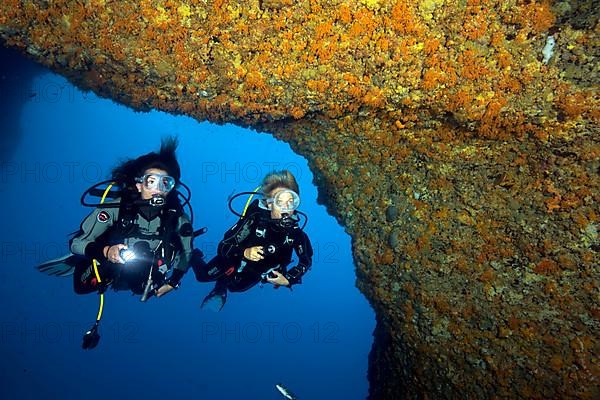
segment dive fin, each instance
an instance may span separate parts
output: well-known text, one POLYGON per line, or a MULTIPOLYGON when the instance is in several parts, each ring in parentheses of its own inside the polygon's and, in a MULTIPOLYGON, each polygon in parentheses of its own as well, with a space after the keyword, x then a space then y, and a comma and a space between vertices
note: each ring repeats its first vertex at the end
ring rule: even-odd
POLYGON ((85 257, 80 256, 69 253, 69 254, 63 256, 43 263, 36 266, 39 271, 48 275, 55 276, 69 276, 73 274, 76 265, 83 263, 89 264, 89 260, 85 257))
POLYGON ((201 308, 205 308, 215 312, 219 312, 224 306, 227 298, 227 292, 213 290, 205 297, 201 305, 201 308))
POLYGON ((279 391, 282 396, 289 400, 297 400, 299 399, 282 384, 280 383, 277 384, 275 384, 276 389, 279 391))

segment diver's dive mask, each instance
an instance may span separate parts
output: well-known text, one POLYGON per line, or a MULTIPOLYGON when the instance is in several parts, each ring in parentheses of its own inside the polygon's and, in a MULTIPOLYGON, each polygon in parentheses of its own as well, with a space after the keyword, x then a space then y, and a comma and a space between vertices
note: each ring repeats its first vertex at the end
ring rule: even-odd
POLYGON ((176 185, 176 180, 172 176, 152 173, 150 174, 146 174, 142 177, 136 178, 136 182, 141 184, 148 190, 156 190, 161 192, 166 193, 170 192, 176 185))
POLYGON ((279 191, 271 198, 266 199, 267 204, 272 204, 277 210, 283 214, 285 213, 290 214, 298 208, 300 204, 300 198, 298 194, 292 190, 288 189, 283 190, 279 191))

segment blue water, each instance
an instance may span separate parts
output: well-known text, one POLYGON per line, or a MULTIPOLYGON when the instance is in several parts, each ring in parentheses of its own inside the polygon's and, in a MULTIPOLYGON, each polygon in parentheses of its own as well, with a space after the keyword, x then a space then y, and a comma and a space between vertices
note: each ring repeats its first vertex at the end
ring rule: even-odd
MULTIPOLYGON (((317 193, 306 160, 292 152, 289 146, 268 135, 228 125, 219 126, 158 112, 140 113, 72 87, 64 78, 41 69, 29 83, 23 83, 19 104, 1 121, 4 147, 0 180, 1 205, 0 260, 0 383, 2 398, 38 399, 43 398, 72 399, 137 398, 281 399, 273 384, 283 382, 301 399, 363 399, 367 397, 367 361, 374 325, 374 313, 356 287, 349 237, 317 201, 317 193), (161 136, 178 135, 180 142, 178 154, 182 169, 182 179, 193 189, 194 227, 208 226, 209 232, 194 243, 211 257, 224 231, 236 221, 225 205, 230 194, 254 189, 269 170, 289 168, 299 180, 302 198, 301 209, 311 217, 306 229, 315 249, 313 268, 293 291, 258 286, 245 293, 231 293, 224 309, 218 314, 198 307, 213 284, 197 284, 190 270, 179 290, 165 297, 144 303, 128 293, 108 291, 100 331, 102 338, 98 347, 90 352, 81 350, 81 335, 95 321, 98 299, 96 295, 78 296, 73 293, 71 279, 45 276, 34 269, 35 264, 67 252, 67 235, 78 228, 80 222, 90 211, 79 204, 80 193, 97 181, 107 178, 112 167, 124 157, 133 157, 158 149, 161 136)), ((2 79, 13 79, 9 70, 2 79)))

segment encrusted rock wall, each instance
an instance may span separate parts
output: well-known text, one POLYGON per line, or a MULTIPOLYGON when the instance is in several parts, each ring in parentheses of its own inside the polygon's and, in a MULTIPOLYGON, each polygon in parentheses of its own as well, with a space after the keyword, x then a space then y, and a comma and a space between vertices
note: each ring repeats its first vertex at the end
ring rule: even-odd
POLYGON ((372 399, 453 398, 599 398, 599 300, 600 102, 598 90, 600 30, 597 1, 478 0, 350 1, 269 0, 238 2, 226 0, 3 0, 0 4, 0 36, 4 42, 66 76, 81 87, 141 110, 154 108, 216 122, 232 122, 271 133, 289 143, 310 161, 320 192, 320 199, 352 235, 358 284, 373 305, 378 321, 369 372, 372 399))

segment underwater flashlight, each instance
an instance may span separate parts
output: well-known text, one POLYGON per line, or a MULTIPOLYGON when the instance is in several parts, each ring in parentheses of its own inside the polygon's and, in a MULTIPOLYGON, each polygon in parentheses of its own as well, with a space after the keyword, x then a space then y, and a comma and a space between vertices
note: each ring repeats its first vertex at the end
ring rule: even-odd
POLYGON ((122 249, 119 251, 119 255, 124 262, 128 262, 135 259, 136 257, 136 255, 134 251, 127 249, 122 249))

